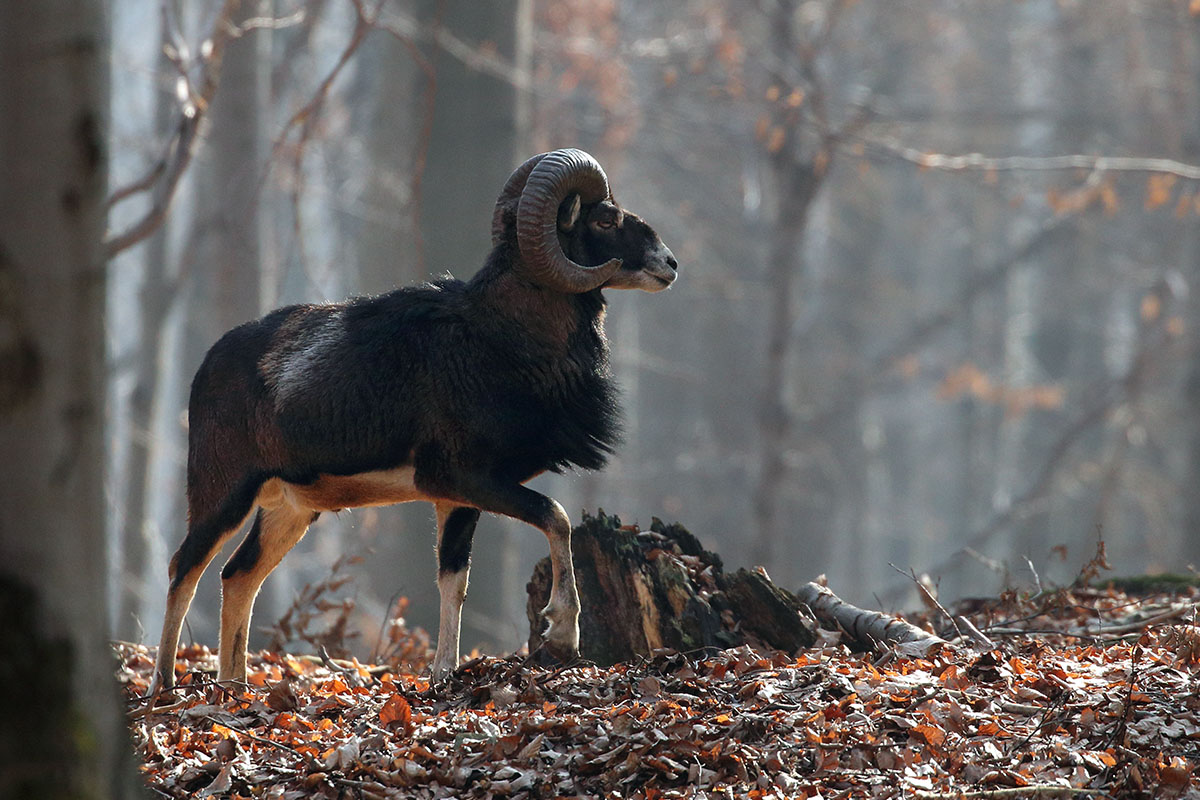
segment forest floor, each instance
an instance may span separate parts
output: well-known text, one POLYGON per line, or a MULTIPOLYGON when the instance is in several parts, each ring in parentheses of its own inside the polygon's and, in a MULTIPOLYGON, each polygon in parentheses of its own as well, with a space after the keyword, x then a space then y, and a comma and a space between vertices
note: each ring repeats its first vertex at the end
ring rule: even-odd
MULTIPOLYGON (((743 648, 687 654, 664 652, 609 668, 581 664, 548 670, 520 657, 473 659, 436 687, 398 663, 382 666, 272 652, 252 654, 248 684, 214 684, 215 655, 202 646, 181 650, 182 684, 156 708, 145 700, 154 659, 145 645, 117 644, 118 676, 126 690, 131 725, 144 776, 156 795, 175 798, 554 798, 559 797, 728 798, 1200 798, 1200 632, 1195 623, 1200 593, 1193 587, 1091 588, 1081 584, 1027 597, 1017 593, 952 609, 966 635, 938 631, 951 642, 927 656, 906 655, 904 645, 856 653, 835 631, 823 631, 821 644, 794 655, 743 648)), ((928 627, 923 614, 908 619, 928 627)))

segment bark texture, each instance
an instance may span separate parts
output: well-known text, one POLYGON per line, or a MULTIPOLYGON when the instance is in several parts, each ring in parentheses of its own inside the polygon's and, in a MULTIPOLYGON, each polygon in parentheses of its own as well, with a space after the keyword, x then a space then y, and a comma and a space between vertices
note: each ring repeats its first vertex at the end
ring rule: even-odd
POLYGON ((107 173, 107 46, 104 4, 97 0, 0 3, 0 223, 0 486, 0 505, 11 512, 0 518, 0 703, 5 717, 0 729, 0 796, 22 798, 105 798, 129 795, 128 747, 106 640, 103 444, 105 333, 104 329, 103 202, 107 173))

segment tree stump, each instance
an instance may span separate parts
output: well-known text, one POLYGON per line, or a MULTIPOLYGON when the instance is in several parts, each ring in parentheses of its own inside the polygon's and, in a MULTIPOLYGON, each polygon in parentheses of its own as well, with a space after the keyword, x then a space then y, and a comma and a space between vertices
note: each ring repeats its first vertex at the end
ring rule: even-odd
MULTIPOLYGON (((664 647, 684 652, 749 644, 793 653, 814 643, 816 624, 795 595, 771 583, 764 573, 742 569, 727 575, 719 556, 703 549, 696 537, 679 524, 667 525, 655 518, 648 531, 621 524, 618 518, 600 512, 596 517, 585 515, 581 524, 574 529, 572 540, 576 580, 581 602, 580 633, 581 657, 606 667, 664 647)), ((551 579, 549 558, 539 561, 528 585, 527 615, 530 621, 529 652, 539 652, 544 626, 540 613, 548 601, 551 579)))

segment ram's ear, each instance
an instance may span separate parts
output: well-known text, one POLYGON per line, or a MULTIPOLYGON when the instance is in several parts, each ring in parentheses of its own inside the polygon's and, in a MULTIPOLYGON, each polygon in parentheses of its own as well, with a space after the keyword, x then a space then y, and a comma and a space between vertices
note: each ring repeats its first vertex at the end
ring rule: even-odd
POLYGON ((574 193, 563 200, 559 207, 558 224, 560 231, 567 232, 574 228, 579 219, 581 211, 581 198, 578 193, 574 193))

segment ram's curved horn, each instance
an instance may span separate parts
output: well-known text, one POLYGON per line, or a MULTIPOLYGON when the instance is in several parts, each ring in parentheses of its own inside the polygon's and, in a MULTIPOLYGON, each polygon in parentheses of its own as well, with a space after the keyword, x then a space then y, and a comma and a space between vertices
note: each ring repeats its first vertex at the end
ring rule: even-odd
POLYGON ((600 165, 591 155, 577 149, 565 149, 544 154, 530 172, 518 205, 517 220, 517 233, 523 269, 527 277, 541 285, 568 293, 580 293, 590 291, 604 284, 621 266, 621 259, 612 259, 599 266, 589 267, 578 264, 567 257, 559 244, 557 220, 559 205, 569 194, 578 193, 584 203, 593 203, 610 198, 607 179, 600 165))
POLYGON ((504 240, 504 226, 503 215, 504 207, 514 200, 520 197, 530 173, 537 164, 548 154, 544 153, 531 157, 516 169, 511 174, 497 199, 493 214, 492 227, 492 247, 496 246, 504 240))

